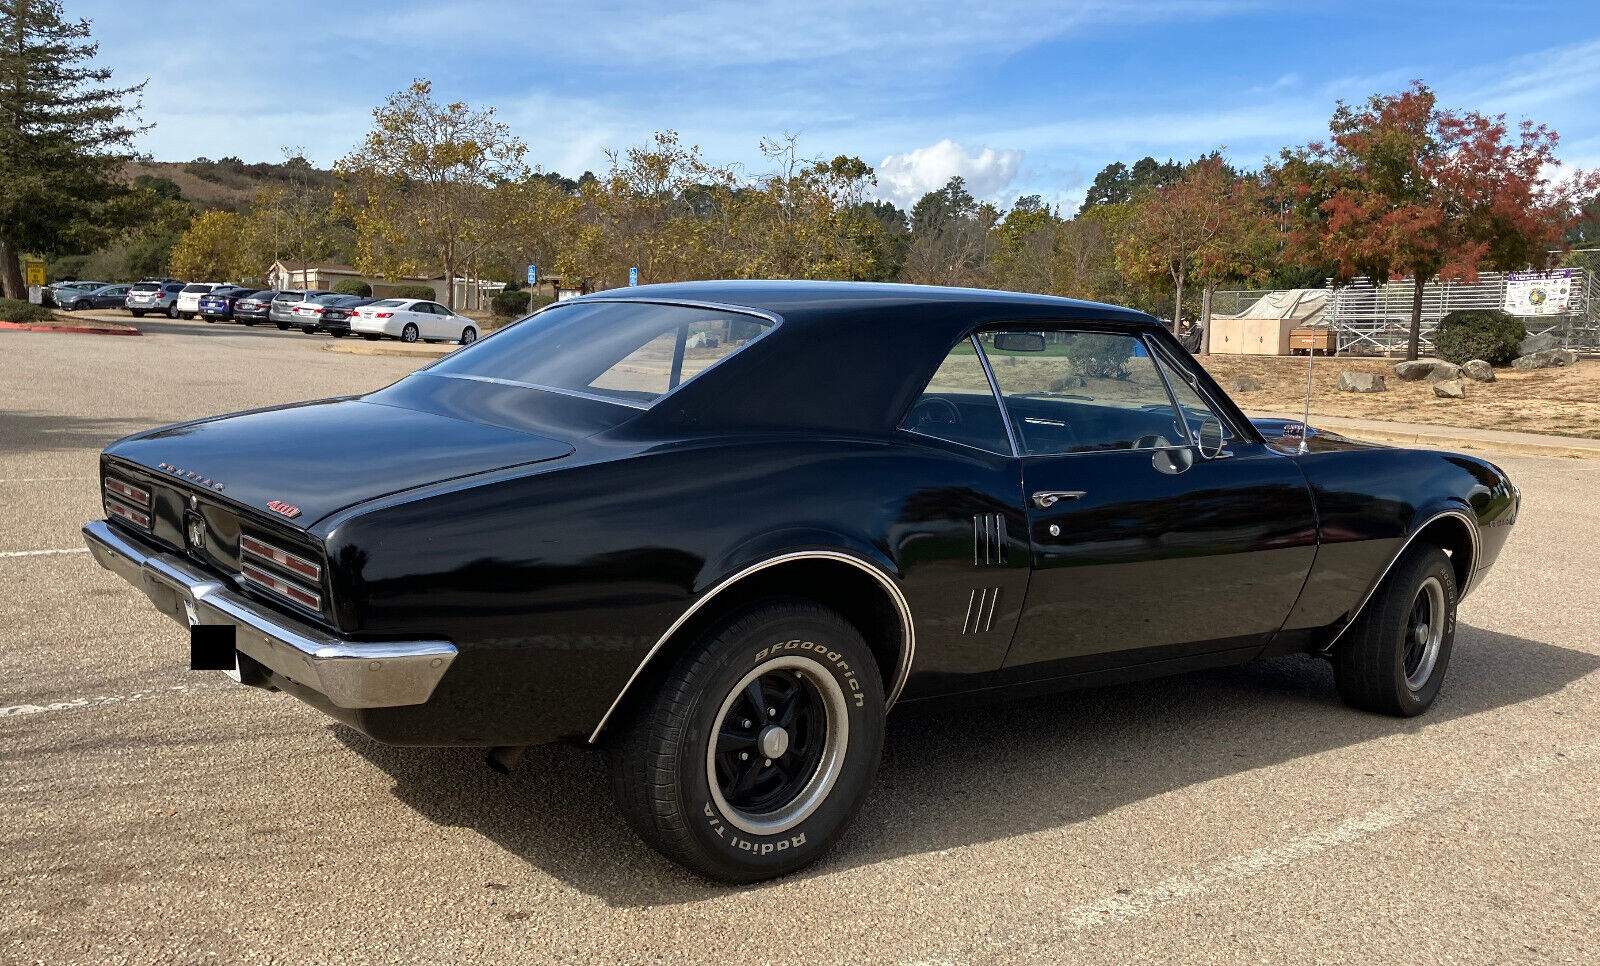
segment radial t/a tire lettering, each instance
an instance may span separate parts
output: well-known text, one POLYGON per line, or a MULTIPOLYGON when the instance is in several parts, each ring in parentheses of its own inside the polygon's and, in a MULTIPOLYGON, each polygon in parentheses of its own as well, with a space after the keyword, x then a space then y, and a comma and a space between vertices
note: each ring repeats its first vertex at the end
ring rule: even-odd
POLYGON ((1338 644, 1332 656, 1337 687, 1343 700, 1354 708, 1408 718, 1425 712, 1437 697, 1453 650, 1458 592, 1454 567, 1450 557, 1437 547, 1426 544, 1409 550, 1395 565, 1364 610, 1338 644))
POLYGON ((781 597, 752 604, 711 629, 673 665, 651 696, 630 714, 608 744, 614 796, 626 821, 645 841, 671 859, 715 880, 750 883, 787 874, 818 860, 842 836, 869 791, 877 771, 883 743, 883 688, 877 663, 858 631, 835 611, 808 601, 781 597))

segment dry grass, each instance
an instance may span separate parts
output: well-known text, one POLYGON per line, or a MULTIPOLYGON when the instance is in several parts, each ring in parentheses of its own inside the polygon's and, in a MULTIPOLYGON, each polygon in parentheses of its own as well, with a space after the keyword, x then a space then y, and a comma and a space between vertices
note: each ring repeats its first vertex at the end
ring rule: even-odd
MULTIPOLYGON (((1574 366, 1524 372, 1508 368, 1496 370, 1496 383, 1465 382, 1467 397, 1458 401, 1436 397, 1429 381, 1406 382, 1393 375, 1394 360, 1351 357, 1316 358, 1311 409, 1313 415, 1351 417, 1600 438, 1600 362, 1584 359, 1574 366), (1345 370, 1379 373, 1386 377, 1386 393, 1355 393, 1336 390, 1338 373, 1345 370)), ((1247 410, 1298 413, 1304 406, 1306 358, 1302 357, 1272 357, 1213 354, 1200 360, 1238 404, 1247 410), (1261 390, 1241 393, 1232 388, 1235 376, 1252 375, 1265 385, 1261 390)))

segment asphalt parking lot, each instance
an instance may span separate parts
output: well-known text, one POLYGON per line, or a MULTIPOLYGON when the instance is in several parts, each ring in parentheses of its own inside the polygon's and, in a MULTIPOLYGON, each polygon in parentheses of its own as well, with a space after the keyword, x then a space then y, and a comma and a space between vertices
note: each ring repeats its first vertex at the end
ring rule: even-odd
POLYGON ((1456 651, 1440 703, 1424 718, 1403 722, 1344 709, 1325 666, 1303 658, 957 712, 894 714, 878 787, 838 851, 811 871, 754 889, 717 887, 675 868, 633 838, 609 802, 599 758, 576 748, 535 749, 512 778, 488 772, 478 751, 383 748, 289 699, 188 670, 184 633, 82 552, 77 527, 100 514, 94 456, 110 439, 149 426, 215 412, 378 388, 411 370, 420 360, 319 352, 327 338, 233 326, 144 320, 142 338, 0 332, 0 631, 0 962, 12 963, 877 962, 1593 963, 1600 959, 1600 508, 1600 461, 1494 456, 1524 489, 1525 509, 1495 572, 1462 607, 1456 651))

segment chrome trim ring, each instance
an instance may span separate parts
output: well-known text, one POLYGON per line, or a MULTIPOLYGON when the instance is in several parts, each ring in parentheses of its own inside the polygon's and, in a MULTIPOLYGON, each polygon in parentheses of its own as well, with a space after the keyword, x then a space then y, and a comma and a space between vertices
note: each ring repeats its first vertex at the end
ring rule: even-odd
POLYGON ((1478 575, 1478 562, 1481 558, 1481 534, 1477 521, 1472 515, 1462 509, 1449 509, 1434 514, 1413 529, 1351 612, 1349 619, 1339 629, 1328 643, 1320 649, 1321 654, 1330 654, 1341 638, 1360 618, 1365 608, 1395 565, 1421 532, 1437 520, 1449 516, 1455 516, 1467 524, 1472 548, 1468 569, 1468 581, 1458 591, 1459 599, 1464 599, 1474 586, 1478 575))
MULTIPOLYGON (((784 833, 809 818, 824 802, 841 774, 849 744, 848 707, 842 687, 824 666, 807 656, 787 655, 765 661, 743 677, 723 701, 707 738, 706 773, 710 796, 722 819, 750 835, 774 835, 784 833), (800 679, 801 687, 812 689, 823 710, 823 741, 805 784, 771 811, 752 812, 733 807, 726 799, 719 770, 719 738, 727 725, 729 713, 739 699, 765 675, 790 670, 800 679)), ((748 767, 759 772, 772 768, 772 758, 765 767, 752 758, 748 767)), ((782 754, 791 750, 785 733, 782 754)), ((762 749, 756 746, 751 753, 760 753, 762 749)))
POLYGON ((724 590, 744 578, 767 568, 788 562, 809 559, 833 560, 857 567, 875 578, 893 602, 901 624, 902 635, 899 659, 885 701, 885 710, 893 706, 908 679, 915 655, 915 631, 908 601, 892 577, 880 567, 855 555, 840 551, 817 550, 784 553, 753 564, 723 579, 694 602, 665 631, 640 661, 597 724, 588 739, 590 745, 598 742, 600 735, 630 689, 654 657, 689 619, 724 590))
POLYGON ((1443 585, 1436 576, 1430 576, 1425 579, 1416 596, 1407 626, 1402 654, 1407 688, 1414 692, 1421 691, 1432 675, 1441 651, 1447 614, 1443 585))

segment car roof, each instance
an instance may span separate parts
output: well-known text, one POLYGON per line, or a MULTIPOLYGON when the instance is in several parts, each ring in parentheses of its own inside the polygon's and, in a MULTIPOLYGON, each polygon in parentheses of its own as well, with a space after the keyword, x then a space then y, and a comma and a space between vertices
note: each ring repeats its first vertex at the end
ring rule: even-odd
POLYGON ((890 431, 956 343, 978 327, 995 323, 1045 324, 1062 321, 1087 322, 1116 331, 1166 331, 1154 317, 1136 310, 1088 301, 1004 291, 895 284, 799 281, 707 281, 640 286, 609 290, 550 306, 546 311, 561 311, 561 306, 618 300, 706 303, 741 308, 778 317, 782 323, 729 358, 727 364, 710 367, 643 414, 633 423, 640 431, 669 433, 686 427, 890 431))

